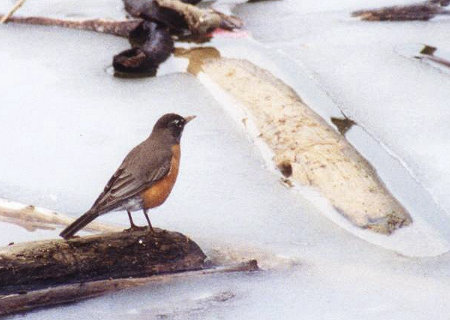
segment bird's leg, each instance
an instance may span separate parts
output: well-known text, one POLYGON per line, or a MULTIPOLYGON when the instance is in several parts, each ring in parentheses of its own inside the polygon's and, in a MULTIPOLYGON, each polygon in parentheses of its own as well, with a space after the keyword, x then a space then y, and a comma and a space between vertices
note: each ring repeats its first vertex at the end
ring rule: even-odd
POLYGON ((130 222, 130 227, 131 225, 130 229, 126 229, 132 231, 134 230, 137 230, 139 227, 136 226, 133 221, 131 214, 129 210, 127 210, 128 215, 130 222))
POLYGON ((149 216, 148 218, 147 210, 149 209, 143 209, 143 212, 147 220, 149 227, 149 231, 150 229, 151 233, 155 233, 150 221, 149 216))

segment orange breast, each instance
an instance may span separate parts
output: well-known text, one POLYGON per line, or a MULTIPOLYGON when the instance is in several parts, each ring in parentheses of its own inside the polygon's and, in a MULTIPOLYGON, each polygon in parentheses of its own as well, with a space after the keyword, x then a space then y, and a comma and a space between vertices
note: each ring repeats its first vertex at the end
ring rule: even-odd
POLYGON ((180 157, 180 145, 176 145, 172 147, 172 155, 171 166, 169 172, 166 177, 160 180, 151 187, 143 192, 141 195, 144 204, 144 208, 147 209, 156 207, 162 204, 166 200, 170 193, 176 181, 179 169, 180 157))

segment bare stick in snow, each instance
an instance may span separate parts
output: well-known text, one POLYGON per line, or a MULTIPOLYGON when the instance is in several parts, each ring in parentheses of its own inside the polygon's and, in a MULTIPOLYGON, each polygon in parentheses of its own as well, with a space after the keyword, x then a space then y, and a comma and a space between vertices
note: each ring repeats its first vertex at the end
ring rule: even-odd
POLYGON ((241 20, 235 17, 229 16, 211 9, 204 9, 176 0, 154 0, 159 6, 173 10, 183 15, 188 25, 190 31, 195 34, 204 34, 216 28, 233 29, 242 27, 242 23, 241 20))
POLYGON ((142 21, 141 19, 134 19, 118 21, 101 19, 79 20, 68 20, 43 17, 12 17, 7 21, 15 23, 36 25, 49 26, 55 26, 74 29, 93 31, 101 33, 111 34, 123 37, 127 37, 131 30, 135 29, 142 21))
POLYGON ((369 21, 412 21, 417 20, 422 21, 426 21, 431 19, 438 15, 450 14, 450 11, 444 9, 444 7, 448 5, 448 1, 444 0, 439 1, 429 1, 422 3, 408 5, 404 5, 380 8, 380 9, 359 10, 352 13, 352 17, 358 17, 362 20, 369 21))

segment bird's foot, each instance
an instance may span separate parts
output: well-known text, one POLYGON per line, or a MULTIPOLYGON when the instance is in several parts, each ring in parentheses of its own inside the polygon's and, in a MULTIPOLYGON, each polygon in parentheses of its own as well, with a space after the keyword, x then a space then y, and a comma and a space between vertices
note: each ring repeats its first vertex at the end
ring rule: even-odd
POLYGON ((142 231, 146 230, 147 227, 141 227, 134 225, 129 228, 127 229, 124 229, 124 232, 142 231))
POLYGON ((64 239, 67 240, 68 240, 80 238, 80 236, 76 235, 72 235, 69 237, 64 239))

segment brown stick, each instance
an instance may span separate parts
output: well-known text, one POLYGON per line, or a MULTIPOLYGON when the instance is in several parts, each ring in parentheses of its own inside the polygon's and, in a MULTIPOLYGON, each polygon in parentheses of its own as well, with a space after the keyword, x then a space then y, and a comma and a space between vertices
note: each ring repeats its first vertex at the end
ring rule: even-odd
POLYGON ((443 58, 432 56, 427 56, 423 58, 425 59, 429 59, 429 60, 442 65, 446 67, 450 67, 450 61, 443 58))
POLYGON ((153 282, 161 282, 183 277, 197 277, 217 273, 258 271, 257 260, 250 260, 250 261, 237 265, 225 267, 180 273, 171 274, 141 278, 124 279, 104 280, 65 285, 29 292, 25 294, 16 294, 0 296, 0 316, 27 311, 37 308, 43 307, 47 307, 64 303, 73 302, 99 296, 107 293, 129 288, 144 285, 153 282))
POLYGON ((242 27, 242 21, 235 17, 229 16, 226 15, 211 9, 202 9, 190 4, 184 3, 178 0, 154 0, 159 6, 173 10, 183 15, 191 32, 195 34, 205 34, 213 29, 221 27, 221 28, 232 29, 242 27))
POLYGON ((440 14, 449 14, 450 12, 442 8, 448 4, 444 3, 442 4, 428 1, 428 2, 410 5, 396 6, 381 8, 379 9, 363 10, 356 11, 352 13, 352 17, 358 17, 362 20, 369 21, 412 21, 417 20, 422 21, 426 21, 440 14))
MULTIPOLYGON (((42 17, 12 17, 7 21, 15 23, 36 25, 51 26, 57 26, 67 28, 92 31, 103 33, 124 37, 128 37, 129 32, 138 26, 143 21, 140 19, 134 19, 119 21, 113 21, 101 19, 81 20, 67 20, 42 17)), ((1 18, 7 17, 5 15, 1 18)))
POLYGON ((3 16, 0 20, 0 24, 2 24, 8 21, 9 18, 24 4, 26 0, 18 0, 16 3, 7 14, 3 16))

